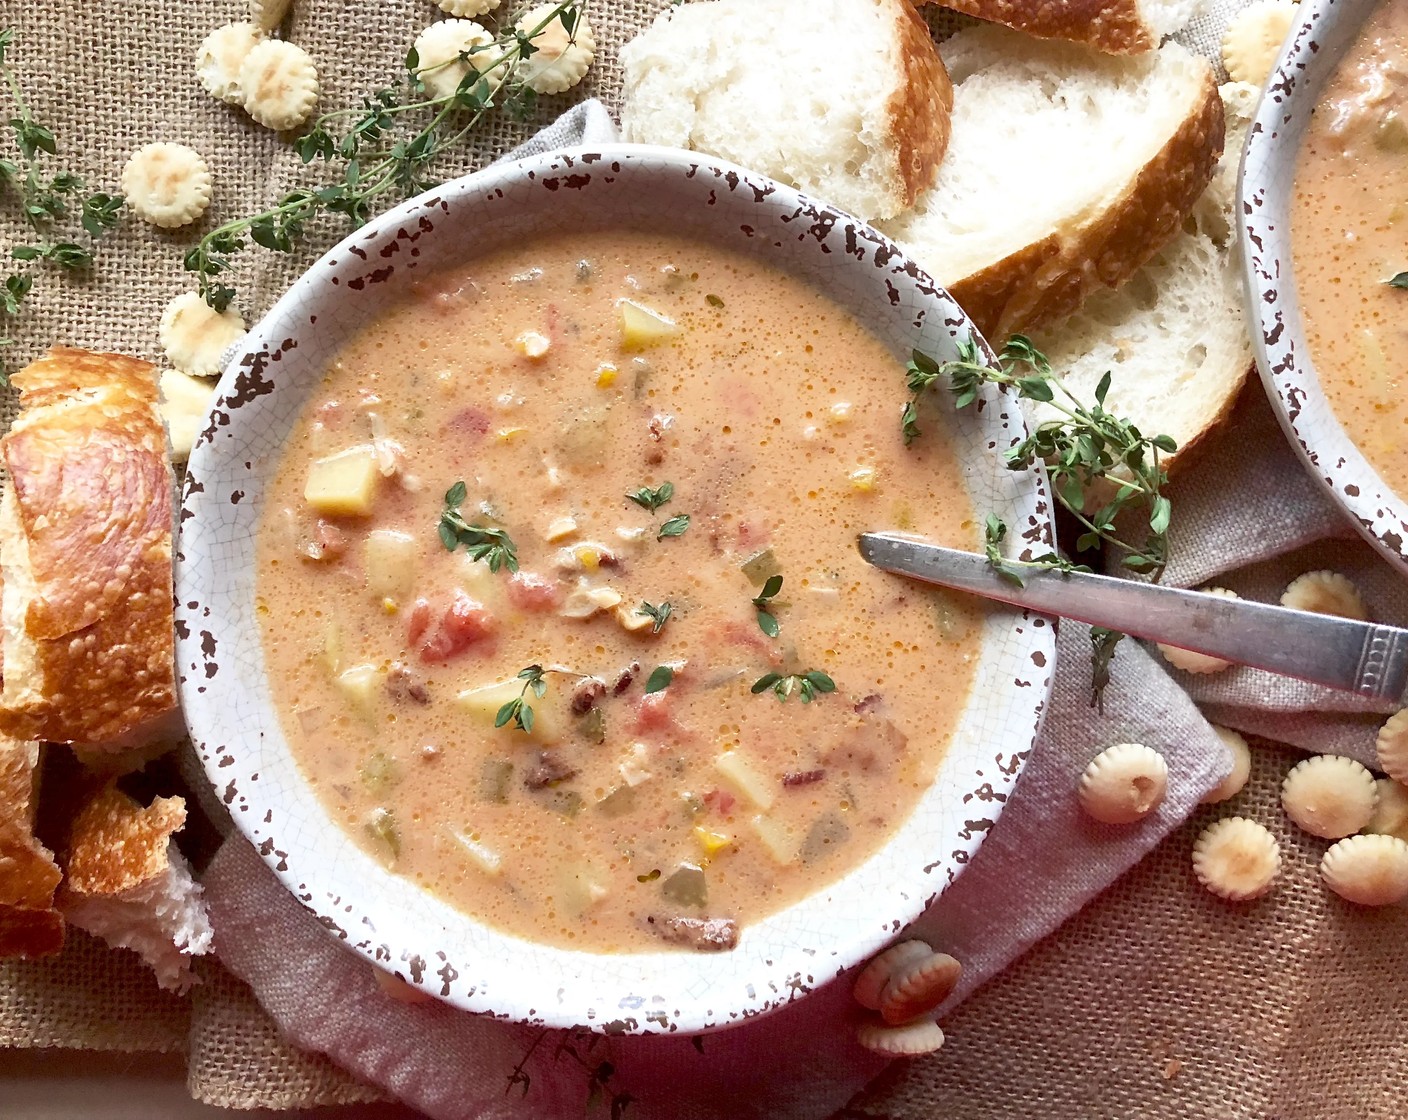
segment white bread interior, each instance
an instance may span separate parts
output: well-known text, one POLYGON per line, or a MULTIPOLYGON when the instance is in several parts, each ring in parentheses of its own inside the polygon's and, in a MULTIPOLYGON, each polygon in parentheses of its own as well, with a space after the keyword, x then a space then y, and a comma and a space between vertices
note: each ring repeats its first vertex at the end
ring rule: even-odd
POLYGON ((621 50, 623 85, 621 121, 624 140, 697 150, 730 160, 816 195, 868 220, 901 212, 933 178, 947 140, 951 90, 928 30, 906 0, 711 0, 668 9, 621 50))
POLYGON ((26 626, 27 606, 38 596, 38 589, 29 560, 28 540, 20 524, 17 502, 13 486, 7 486, 0 500, 0 573, 3 577, 4 592, 0 599, 0 623, 3 627, 3 690, 0 694, 0 703, 9 708, 26 709, 43 703, 42 676, 37 670, 37 647, 26 626))
MULTIPOLYGON (((1078 397, 1089 402, 1106 370, 1113 374, 1106 405, 1112 413, 1131 420, 1146 435, 1167 434, 1177 441, 1180 449, 1164 461, 1171 471, 1187 460, 1190 451, 1227 416, 1253 364, 1252 348, 1241 285, 1238 244, 1233 228, 1236 181, 1242 145, 1260 90, 1244 83, 1229 83, 1221 89, 1228 122, 1227 146, 1211 184, 1196 206, 1186 228, 1119 290, 1097 292, 1067 321, 1036 334, 1034 340, 1078 397)), ((1038 422, 1058 417, 1050 406, 1028 404, 1029 419, 1038 422)))
POLYGON ((1221 107, 1208 61, 1171 42, 1146 55, 1104 55, 1081 45, 1032 38, 996 25, 961 30, 940 47, 956 88, 950 145, 934 187, 920 196, 914 210, 879 225, 955 296, 991 341, 1070 315, 1093 290, 1122 283, 1176 233, 1208 181, 1222 146, 1221 107))

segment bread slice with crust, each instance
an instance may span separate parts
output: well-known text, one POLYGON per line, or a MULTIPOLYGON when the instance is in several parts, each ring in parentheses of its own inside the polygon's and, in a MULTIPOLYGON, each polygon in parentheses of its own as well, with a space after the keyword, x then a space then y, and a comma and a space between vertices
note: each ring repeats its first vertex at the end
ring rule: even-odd
POLYGON ((59 952, 64 940, 64 922, 52 902, 62 874, 52 855, 34 836, 36 791, 40 754, 39 743, 0 736, 0 958, 41 956, 59 952))
POLYGON ((181 992, 195 982, 190 960, 211 950, 212 935, 200 887, 171 837, 185 824, 186 810, 182 798, 158 798, 145 808, 110 784, 79 812, 73 823, 64 866, 65 880, 57 902, 68 922, 106 940, 113 947, 134 950, 150 965, 162 987, 181 992))
POLYGON ((928 28, 907 0, 708 0, 668 9, 620 51, 624 82, 620 117, 624 140, 696 150, 733 161, 806 191, 868 220, 899 214, 933 181, 948 140, 952 89, 928 28))
POLYGON ((176 706, 172 596, 172 482, 152 365, 128 357, 55 347, 47 355, 14 375, 22 410, 0 445, 11 482, 0 502, 4 682, 0 698, 0 730, 25 738, 126 747, 169 729, 176 706))
POLYGON ((920 0, 921 3, 936 3, 981 19, 1003 24, 1040 38, 1060 39, 1083 43, 1105 52, 1121 54, 1143 53, 1157 48, 1163 39, 1186 25, 1199 6, 1199 0, 920 0))
MULTIPOLYGON (((1254 363, 1245 308, 1233 210, 1242 144, 1261 90, 1245 83, 1228 83, 1221 88, 1228 125, 1228 145, 1212 181, 1181 232, 1119 290, 1096 292, 1074 317, 1035 334, 1034 341, 1078 397, 1089 401, 1105 372, 1112 374, 1106 407, 1148 434, 1168 434, 1179 444, 1178 450, 1163 460, 1171 473, 1185 467, 1206 438, 1229 414, 1254 363)), ((1029 405, 1028 417, 1037 422, 1058 417, 1048 405, 1029 405)))
POLYGON ((1223 113, 1210 63, 1173 42, 1145 55, 1109 56, 1079 45, 1034 39, 999 26, 963 29, 944 43, 943 53, 955 84, 952 138, 935 186, 920 197, 913 211, 879 225, 951 292, 986 336, 993 342, 1071 315, 1093 291, 1122 284, 1175 235, 1209 181, 1223 146, 1223 113))

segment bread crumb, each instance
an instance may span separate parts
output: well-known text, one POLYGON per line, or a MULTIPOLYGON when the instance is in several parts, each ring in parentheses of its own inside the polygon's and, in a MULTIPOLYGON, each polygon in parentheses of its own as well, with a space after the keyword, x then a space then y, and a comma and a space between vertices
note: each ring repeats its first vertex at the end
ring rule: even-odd
POLYGON ((1176 1059, 1170 1058, 1165 1064, 1162 1071, 1163 1080, 1170 1081, 1177 1077, 1183 1068, 1183 1063, 1176 1059))

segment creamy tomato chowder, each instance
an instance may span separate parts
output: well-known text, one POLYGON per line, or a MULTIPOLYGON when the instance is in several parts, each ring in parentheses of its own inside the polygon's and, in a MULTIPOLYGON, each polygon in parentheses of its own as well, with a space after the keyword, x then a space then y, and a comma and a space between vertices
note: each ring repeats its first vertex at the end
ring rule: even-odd
POLYGON ((1368 461, 1399 494, 1408 495, 1408 292, 1390 283, 1396 276, 1408 287, 1408 5, 1387 0, 1375 10, 1323 94, 1306 134, 1296 178, 1291 220, 1293 263, 1310 353, 1332 408, 1368 461))
POLYGON ((681 239, 613 233, 544 240, 424 281, 343 347, 298 422, 260 523, 258 605, 271 684, 290 746, 329 813, 370 853, 468 914, 526 939, 597 951, 732 948, 741 928, 830 883, 872 855, 911 812, 935 773, 971 687, 981 620, 969 603, 867 568, 854 545, 859 531, 889 526, 971 549, 979 540, 972 506, 936 408, 912 448, 902 442, 903 364, 830 299, 763 263, 681 239))

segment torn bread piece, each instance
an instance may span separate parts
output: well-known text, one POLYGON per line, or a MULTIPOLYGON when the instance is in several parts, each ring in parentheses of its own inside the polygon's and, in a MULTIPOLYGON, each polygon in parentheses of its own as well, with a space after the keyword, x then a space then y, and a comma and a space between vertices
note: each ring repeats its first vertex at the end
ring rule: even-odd
POLYGON ((54 907, 54 895, 62 874, 51 853, 33 835, 40 748, 36 742, 0 737, 0 959, 12 957, 34 957, 58 953, 65 937, 62 915, 54 907))
POLYGON ((893 217, 912 205, 918 193, 932 184, 948 143, 952 87, 927 27, 905 0, 713 0, 669 8, 619 52, 625 78, 621 111, 623 140, 692 149, 733 161, 820 197, 865 219, 893 217), (845 70, 845 81, 833 78, 838 63, 845 70))
POLYGON ((936 3, 983 20, 1000 23, 1039 38, 1062 39, 1086 44, 1104 52, 1119 54, 1133 54, 1155 50, 1165 37, 1183 28, 1199 7, 1199 0, 1075 0, 1056 4, 1046 0, 919 0, 920 3, 936 3))
MULTIPOLYGON (((1225 423, 1254 364, 1244 302, 1242 272, 1233 216, 1242 143, 1257 102, 1258 90, 1232 82, 1220 88, 1226 123, 1226 145, 1211 182, 1177 235, 1118 289, 1097 289, 1071 318, 1034 332, 1034 340, 1076 395, 1088 401, 1107 372, 1112 376, 1105 407, 1150 434, 1167 434, 1179 445, 1176 451, 1160 458, 1171 474, 1196 458, 1197 450, 1225 423)), ((1050 405, 1023 402, 1030 423, 1036 425, 1059 414, 1050 405)), ((1108 492, 1096 486, 1088 498, 1096 507, 1108 499, 1108 492)))
POLYGON ((0 501, 0 554, 4 676, 0 702, 0 731, 23 738, 121 749, 179 732, 174 664, 172 561, 172 478, 151 364, 128 357, 58 347, 11 377, 20 394, 21 411, 0 446, 11 482, 0 501))
POLYGON ((80 811, 74 820, 65 861, 65 882, 59 893, 59 907, 69 922, 119 948, 133 949, 153 968, 161 987, 183 993, 195 982, 190 960, 211 950, 212 934, 199 884, 171 838, 185 824, 186 810, 182 798, 158 798, 145 808, 113 786, 108 786, 80 811))
POLYGON ((1080 45, 1034 39, 995 25, 962 30, 943 44, 942 53, 955 87, 951 142, 934 187, 921 195, 912 211, 879 226, 949 291, 986 337, 995 342, 1072 315, 1093 292, 1120 286, 1175 236, 1212 177, 1224 140, 1223 110, 1210 63, 1173 42, 1145 55, 1107 56, 1080 45))

